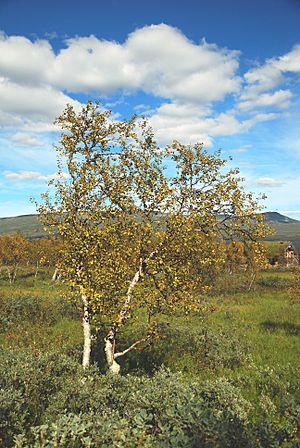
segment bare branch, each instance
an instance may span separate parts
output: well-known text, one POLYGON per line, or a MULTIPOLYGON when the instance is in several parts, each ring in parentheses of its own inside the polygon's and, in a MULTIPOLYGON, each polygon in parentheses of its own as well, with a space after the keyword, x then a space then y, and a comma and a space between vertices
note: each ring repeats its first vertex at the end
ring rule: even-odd
POLYGON ((114 359, 118 358, 119 357, 123 356, 127 353, 133 350, 142 349, 142 347, 137 347, 140 343, 145 342, 150 338, 148 336, 137 341, 129 347, 123 351, 122 352, 118 352, 114 354, 114 359))

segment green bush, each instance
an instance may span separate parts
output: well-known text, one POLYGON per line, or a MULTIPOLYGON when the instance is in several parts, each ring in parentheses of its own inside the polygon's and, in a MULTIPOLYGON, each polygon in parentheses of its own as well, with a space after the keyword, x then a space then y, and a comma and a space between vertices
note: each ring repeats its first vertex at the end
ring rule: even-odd
POLYGON ((76 361, 69 357, 62 355, 49 354, 41 355, 36 355, 33 353, 28 354, 26 353, 0 352, 0 386, 1 390, 13 390, 22 397, 26 406, 26 412, 28 416, 28 423, 33 424, 40 423, 43 414, 48 405, 49 401, 54 393, 61 388, 65 381, 77 374, 82 375, 81 367, 76 361))
POLYGON ((3 331, 10 325, 21 325, 29 321, 32 323, 36 322, 41 323, 53 324, 63 317, 78 318, 78 313, 74 307, 63 299, 56 298, 46 299, 48 298, 30 297, 24 296, 7 299, 9 298, 0 297, 0 327, 3 331))
POLYGON ((292 366, 274 369, 249 365, 247 371, 231 380, 224 377, 204 381, 162 368, 151 376, 139 375, 110 376, 100 374, 95 365, 86 371, 71 357, 61 354, 41 354, 9 353, 1 351, 0 356, 0 413, 2 417, 0 425, 0 445, 4 448, 16 447, 23 448, 53 447, 66 448, 102 447, 181 448, 269 448, 278 447, 295 448, 299 446, 300 406, 300 369, 292 366))
POLYGON ((117 378, 90 376, 83 385, 69 384, 58 392, 46 412, 44 424, 33 428, 17 438, 19 447, 44 447, 48 446, 71 447, 182 447, 238 447, 242 440, 247 441, 247 418, 251 407, 236 388, 225 379, 203 385, 192 382, 186 384, 180 376, 163 370, 151 378, 130 376, 117 378))
POLYGON ((25 400, 21 392, 11 387, 8 387, 4 389, 0 388, 0 446, 7 447, 12 446, 13 439, 15 435, 22 431, 26 423, 28 415, 25 400))
POLYGON ((257 279, 257 284, 262 287, 267 288, 277 288, 275 289, 285 288, 287 289, 291 287, 293 283, 291 279, 284 278, 277 276, 268 276, 270 277, 265 277, 258 280, 257 279))
MULTIPOLYGON (((131 372, 135 371, 144 372, 152 374, 163 365, 171 369, 195 374, 204 369, 235 368, 244 364, 249 358, 247 345, 243 339, 235 334, 234 329, 228 330, 221 326, 211 327, 207 324, 202 323, 196 328, 190 325, 185 325, 174 323, 161 325, 161 339, 156 341, 145 350, 138 352, 130 353, 120 361, 125 372, 131 372)), ((126 341, 121 341, 123 347, 129 346, 133 339, 126 341)))

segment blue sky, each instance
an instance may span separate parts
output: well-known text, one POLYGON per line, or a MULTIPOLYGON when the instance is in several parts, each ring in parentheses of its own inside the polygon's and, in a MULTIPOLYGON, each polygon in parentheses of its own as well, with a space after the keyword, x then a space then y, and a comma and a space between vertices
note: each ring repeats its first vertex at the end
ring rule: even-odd
POLYGON ((200 141, 213 150, 221 148, 224 155, 233 157, 232 165, 239 167, 248 191, 267 193, 266 208, 300 219, 300 172, 299 168, 300 156, 300 0, 186 0, 182 2, 152 0, 151 2, 111 0, 87 0, 78 3, 73 0, 0 0, 0 216, 13 216, 36 212, 28 198, 37 196, 45 190, 47 181, 57 171, 53 146, 59 135, 52 122, 68 101, 78 107, 89 98, 102 100, 104 106, 112 109, 116 117, 127 117, 134 113, 146 113, 155 131, 161 146, 176 138, 185 143, 200 141))

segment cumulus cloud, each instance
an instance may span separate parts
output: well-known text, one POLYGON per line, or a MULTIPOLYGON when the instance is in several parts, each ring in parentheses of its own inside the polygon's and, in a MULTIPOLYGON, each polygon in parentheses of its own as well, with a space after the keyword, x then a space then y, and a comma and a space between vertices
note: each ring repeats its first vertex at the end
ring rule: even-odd
POLYGON ((150 121, 155 131, 159 142, 163 144, 170 143, 174 138, 184 143, 190 143, 201 142, 208 147, 212 146, 214 139, 221 136, 228 136, 246 132, 259 122, 273 120, 278 118, 279 114, 273 113, 260 113, 255 115, 248 119, 240 120, 237 116, 235 111, 231 110, 218 114, 213 114, 210 108, 195 105, 187 103, 182 105, 181 103, 172 103, 164 104, 158 108, 155 113, 151 116, 150 121))
POLYGON ((289 90, 279 90, 273 93, 265 93, 246 100, 239 103, 239 108, 244 111, 251 110, 249 109, 266 108, 287 109, 291 104, 292 92, 289 90))
POLYGON ((1 76, 5 77, 18 84, 23 84, 34 85, 47 82, 47 75, 49 67, 55 61, 55 55, 51 46, 47 40, 38 40, 33 42, 22 36, 6 36, 3 32, 0 36, 0 72, 1 76))
POLYGON ((61 177, 66 179, 68 178, 68 174, 63 172, 60 176, 56 173, 51 174, 47 175, 44 175, 39 172, 35 171, 21 171, 17 172, 9 171, 5 171, 3 174, 6 179, 14 181, 48 181, 55 178, 61 177))
POLYGON ((177 29, 164 24, 143 27, 131 33, 123 44, 112 41, 102 40, 94 36, 73 38, 66 41, 66 47, 55 54, 49 42, 44 40, 33 42, 24 37, 15 36, 9 37, 2 35, 0 39, 0 75, 14 83, 30 85, 49 85, 60 90, 64 89, 70 92, 98 92, 102 94, 109 94, 119 90, 134 91, 140 89, 152 94, 172 99, 181 99, 204 103, 223 99, 225 95, 239 90, 240 80, 236 73, 238 66, 238 52, 220 48, 215 45, 203 41, 198 44, 189 40, 177 29))
POLYGON ((270 187, 280 187, 285 184, 284 183, 283 181, 275 179, 271 177, 262 177, 256 180, 257 185, 258 185, 270 187))
POLYGON ((56 116, 62 112, 68 102, 78 107, 78 102, 73 100, 62 92, 57 90, 50 86, 29 86, 15 83, 5 78, 0 78, 0 101, 2 116, 2 124, 15 126, 18 122, 23 124, 30 121, 35 121, 52 122, 56 116))
POLYGON ((164 24, 143 27, 132 32, 123 43, 100 39, 95 36, 77 37, 65 40, 65 47, 55 52, 48 39, 32 41, 24 37, 0 35, 0 125, 17 128, 23 132, 34 133, 58 130, 52 124, 54 118, 60 114, 67 103, 71 103, 77 108, 81 104, 71 98, 72 94, 82 93, 104 96, 120 92, 123 96, 139 91, 156 96, 163 103, 156 109, 144 107, 144 112, 149 116, 161 144, 176 138, 186 142, 202 141, 209 146, 216 137, 236 134, 247 131, 258 122, 275 119, 279 116, 274 111, 288 108, 292 97, 292 91, 285 89, 269 92, 284 81, 284 74, 288 71, 298 72, 300 46, 295 46, 291 52, 279 58, 271 59, 261 66, 253 68, 245 74, 243 91, 241 88, 241 79, 238 73, 240 55, 238 51, 221 48, 204 40, 197 42, 190 41, 179 29, 164 24), (229 95, 239 98, 237 105, 218 114, 213 111, 214 103, 223 101, 229 95), (250 115, 242 120, 238 117, 241 113, 250 115))
MULTIPOLYGON (((248 71, 244 76, 246 85, 241 95, 241 100, 245 101, 250 100, 255 100, 258 95, 264 92, 275 89, 278 86, 286 81, 286 75, 292 74, 300 75, 300 44, 294 46, 292 50, 286 54, 276 58, 269 59, 263 64, 248 71)), ((286 96, 288 91, 278 91, 281 92, 285 92, 286 96)), ((278 98, 279 93, 275 92, 278 98)), ((276 95, 272 98, 275 99, 276 95)), ((283 93, 279 94, 283 96, 283 93)), ((265 97, 266 100, 269 97, 265 97)))
POLYGON ((198 106, 191 104, 170 103, 161 105, 157 110, 155 114, 151 116, 150 120, 151 124, 155 130, 159 141, 163 143, 167 143, 175 139, 182 141, 184 143, 189 143, 202 142, 206 146, 212 146, 213 138, 222 135, 232 135, 242 130, 243 124, 238 121, 232 112, 222 113, 211 117, 206 115, 210 112, 209 108, 198 106))
POLYGON ((290 52, 276 59, 272 59, 270 62, 274 65, 280 70, 284 72, 290 72, 299 73, 300 75, 300 44, 296 44, 290 52))

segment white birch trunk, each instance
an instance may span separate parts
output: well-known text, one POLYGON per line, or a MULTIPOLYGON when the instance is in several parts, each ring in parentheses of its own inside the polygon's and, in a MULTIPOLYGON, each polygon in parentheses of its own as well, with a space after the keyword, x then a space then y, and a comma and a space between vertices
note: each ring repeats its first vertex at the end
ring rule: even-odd
MULTIPOLYGON (((117 357, 122 356, 129 351, 136 347, 136 343, 131 347, 123 352, 117 353, 115 355, 115 332, 113 328, 112 328, 105 339, 105 348, 106 360, 108 365, 109 373, 115 374, 119 374, 121 367, 115 360, 117 357)), ((134 288, 142 276, 143 275, 142 268, 142 264, 143 260, 141 258, 139 270, 136 272, 129 285, 124 303, 118 319, 116 323, 116 328, 122 325, 124 321, 128 319, 130 314, 130 307, 132 299, 132 293, 134 288)))
POLYGON ((106 360, 108 365, 109 373, 114 374, 114 375, 119 374, 121 366, 115 361, 115 339, 114 335, 112 331, 111 330, 109 334, 105 340, 105 349, 104 349, 106 356, 106 360))
POLYGON ((8 277, 10 285, 12 282, 12 278, 11 273, 9 267, 7 267, 8 277))
POLYGON ((39 262, 37 259, 36 264, 35 275, 34 276, 36 280, 37 276, 39 268, 39 262))
POLYGON ((14 283, 16 279, 16 277, 18 265, 15 265, 13 270, 12 283, 14 283))
POLYGON ((52 281, 56 281, 58 273, 58 269, 56 267, 52 277, 52 281))
POLYGON ((89 316, 88 303, 87 298, 83 293, 82 297, 82 301, 84 306, 84 311, 82 320, 83 326, 84 341, 83 350, 83 355, 82 364, 83 368, 84 368, 88 367, 90 363, 91 345, 91 332, 89 316))

